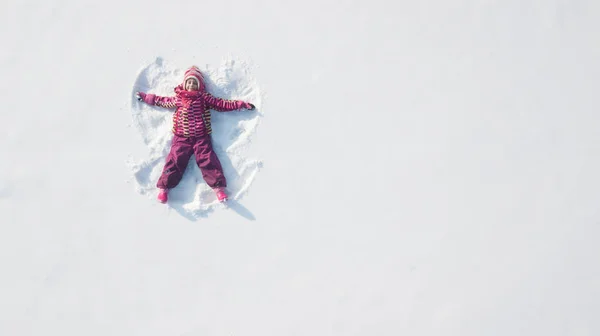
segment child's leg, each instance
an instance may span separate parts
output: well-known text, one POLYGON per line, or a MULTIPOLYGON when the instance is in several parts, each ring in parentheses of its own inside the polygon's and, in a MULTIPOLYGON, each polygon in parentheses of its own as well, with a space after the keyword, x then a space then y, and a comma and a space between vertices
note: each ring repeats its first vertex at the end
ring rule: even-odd
POLYGON ((212 147, 212 143, 210 135, 198 139, 194 145, 194 150, 196 161, 202 173, 205 182, 212 188, 225 187, 227 186, 226 181, 220 161, 217 156, 212 147))
POLYGON ((193 151, 193 145, 191 140, 187 138, 176 136, 174 136, 172 142, 170 152, 167 157, 163 171, 157 183, 157 187, 161 189, 170 189, 175 187, 181 180, 193 151))

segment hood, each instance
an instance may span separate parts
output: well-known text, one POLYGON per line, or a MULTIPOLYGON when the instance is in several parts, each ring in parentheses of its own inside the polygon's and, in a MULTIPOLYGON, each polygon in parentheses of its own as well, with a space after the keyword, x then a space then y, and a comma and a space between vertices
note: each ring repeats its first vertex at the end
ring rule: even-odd
POLYGON ((185 83, 188 78, 193 78, 197 80, 200 93, 205 91, 205 86, 203 76, 198 67, 194 66, 192 66, 185 72, 183 81, 182 86, 185 87, 185 83))

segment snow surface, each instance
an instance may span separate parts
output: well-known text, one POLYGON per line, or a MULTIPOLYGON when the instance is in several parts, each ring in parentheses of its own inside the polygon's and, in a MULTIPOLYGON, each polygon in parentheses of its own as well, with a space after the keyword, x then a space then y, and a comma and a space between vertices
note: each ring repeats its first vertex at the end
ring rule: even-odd
POLYGON ((600 150, 598 94, 600 87, 600 2, 591 0, 417 1, 195 1, 6 1, 0 7, 0 91, 2 98, 0 152, 0 335, 325 335, 600 336, 600 210, 600 150), (151 191, 158 157, 164 153, 166 113, 138 106, 132 95, 138 85, 161 90, 175 82, 176 73, 194 64, 210 73, 212 88, 227 98, 247 97, 259 103, 257 114, 222 114, 216 135, 231 177, 244 169, 257 173, 238 178, 239 197, 227 208, 215 207, 203 198, 203 184, 192 164, 174 207, 157 204, 151 191), (250 125, 236 138, 228 137, 243 120, 250 125))

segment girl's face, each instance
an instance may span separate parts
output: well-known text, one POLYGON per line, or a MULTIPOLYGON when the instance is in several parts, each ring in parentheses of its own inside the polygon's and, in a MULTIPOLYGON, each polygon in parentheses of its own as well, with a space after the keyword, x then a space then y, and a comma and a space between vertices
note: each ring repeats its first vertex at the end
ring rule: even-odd
POLYGON ((196 80, 192 78, 188 78, 185 83, 185 90, 190 91, 197 91, 199 88, 196 80))

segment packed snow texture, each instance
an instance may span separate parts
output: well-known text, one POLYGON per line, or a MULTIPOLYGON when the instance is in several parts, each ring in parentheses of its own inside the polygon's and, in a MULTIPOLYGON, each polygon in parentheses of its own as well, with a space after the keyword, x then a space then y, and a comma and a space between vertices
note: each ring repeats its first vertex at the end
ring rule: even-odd
MULTIPOLYGON (((251 65, 247 62, 228 59, 216 68, 207 66, 202 70, 208 92, 217 97, 251 102, 258 108, 252 111, 244 110, 225 112, 212 111, 213 147, 221 161, 228 184, 227 189, 231 202, 240 199, 247 191, 262 164, 260 160, 247 157, 247 150, 261 117, 260 108, 261 96, 258 84, 251 77, 251 65)), ((135 99, 136 92, 154 93, 160 96, 174 96, 173 88, 182 82, 184 71, 189 67, 179 68, 169 64, 164 60, 159 58, 139 72, 132 93, 132 111, 134 123, 148 149, 148 157, 132 163, 132 167, 136 188, 140 193, 155 198, 157 191, 156 182, 162 171, 165 158, 169 152, 172 136, 172 120, 173 110, 148 105, 135 99)), ((203 182, 202 176, 193 155, 180 184, 169 192, 169 205, 187 217, 195 218, 207 215, 209 211, 220 205, 216 198, 214 191, 203 182)))

